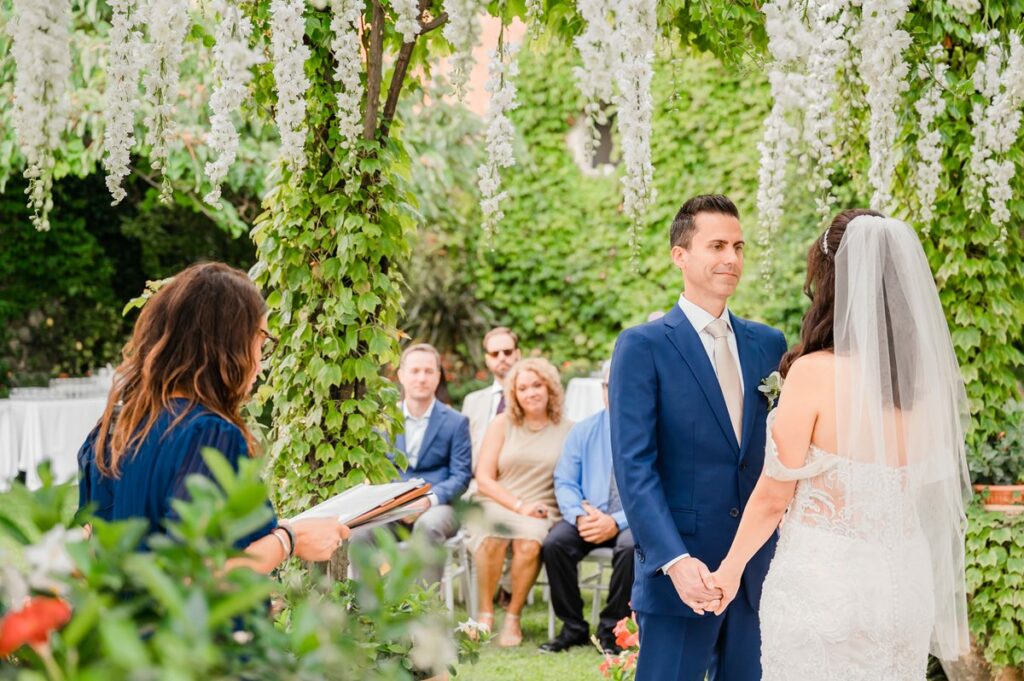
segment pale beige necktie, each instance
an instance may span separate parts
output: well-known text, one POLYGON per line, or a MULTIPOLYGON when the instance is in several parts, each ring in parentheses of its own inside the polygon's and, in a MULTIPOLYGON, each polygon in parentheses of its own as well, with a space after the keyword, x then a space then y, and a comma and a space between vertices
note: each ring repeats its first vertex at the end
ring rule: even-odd
POLYGON ((738 368, 738 364, 729 346, 728 339, 728 323, 721 319, 716 319, 704 327, 706 331, 714 337, 714 362, 718 379, 738 443, 741 439, 743 407, 743 393, 738 368))

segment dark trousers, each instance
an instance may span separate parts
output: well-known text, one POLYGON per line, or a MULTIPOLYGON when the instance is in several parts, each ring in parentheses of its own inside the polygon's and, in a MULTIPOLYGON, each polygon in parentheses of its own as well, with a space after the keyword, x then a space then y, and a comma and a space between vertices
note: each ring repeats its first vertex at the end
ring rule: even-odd
POLYGON ((552 527, 542 546, 542 557, 550 585, 551 600, 555 614, 563 623, 563 634, 571 636, 589 636, 589 626, 583 615, 583 604, 578 579, 578 565, 583 558, 596 548, 613 548, 612 570, 607 605, 601 612, 597 631, 598 639, 613 637, 612 630, 617 622, 630 614, 629 603, 634 572, 632 533, 627 529, 619 532, 617 536, 601 544, 588 543, 581 538, 576 527, 563 520, 552 527))
POLYGON ((760 661, 760 630, 758 613, 751 608, 743 589, 721 617, 707 614, 701 617, 674 617, 637 612, 640 637, 640 653, 635 681, 716 681, 760 681, 762 675, 760 661))

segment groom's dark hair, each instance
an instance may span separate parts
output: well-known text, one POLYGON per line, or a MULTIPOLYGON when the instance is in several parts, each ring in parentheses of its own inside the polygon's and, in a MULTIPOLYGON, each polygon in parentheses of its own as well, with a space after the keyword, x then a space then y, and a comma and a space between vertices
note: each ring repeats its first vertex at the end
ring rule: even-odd
POLYGON ((695 220, 697 215, 701 213, 717 213, 739 218, 738 210, 734 203, 726 196, 718 194, 708 194, 695 196, 686 201, 679 210, 672 223, 670 230, 670 247, 678 246, 689 249, 696 227, 695 220))

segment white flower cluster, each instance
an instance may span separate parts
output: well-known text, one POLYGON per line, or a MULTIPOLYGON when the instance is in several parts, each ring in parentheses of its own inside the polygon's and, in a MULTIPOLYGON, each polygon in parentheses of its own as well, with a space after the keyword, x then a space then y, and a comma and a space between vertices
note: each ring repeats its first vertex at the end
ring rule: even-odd
POLYGON ((304 0, 274 0, 270 3, 271 23, 271 43, 273 63, 273 71, 277 95, 275 118, 280 136, 279 160, 295 174, 301 173, 306 164, 305 143, 307 134, 306 123, 306 96, 310 83, 305 71, 305 64, 310 55, 310 49, 303 43, 305 33, 304 0))
POLYGON ((908 64, 903 58, 903 52, 911 41, 910 34, 899 28, 908 11, 909 0, 863 0, 861 11, 861 24, 856 40, 860 50, 859 68, 861 77, 867 87, 867 100, 869 108, 869 122, 868 139, 870 159, 868 178, 874 191, 870 204, 872 208, 883 211, 889 209, 892 198, 891 185, 897 162, 896 136, 898 125, 897 113, 902 93, 907 89, 908 64))
POLYGON ((501 190, 500 168, 509 168, 515 164, 513 145, 515 130, 507 114, 517 106, 514 79, 518 73, 518 63, 516 57, 519 45, 500 44, 498 51, 492 52, 489 67, 489 79, 485 87, 491 95, 485 121, 486 161, 478 167, 478 184, 481 194, 481 208, 485 232, 491 237, 495 228, 504 216, 499 204, 507 197, 507 192, 501 190))
POLYGON ((764 136, 757 146, 760 156, 759 183, 756 201, 762 225, 761 240, 765 248, 771 243, 770 236, 781 222, 786 186, 787 164, 793 149, 800 139, 799 129, 792 119, 798 116, 806 104, 805 69, 806 60, 814 47, 814 37, 804 21, 804 3, 799 0, 775 0, 764 5, 765 25, 769 40, 769 50, 774 58, 767 75, 773 98, 772 108, 764 123, 764 136))
POLYGON ((1014 162, 1004 157, 1017 140, 1021 122, 1021 107, 1024 102, 1024 48, 1018 35, 1011 32, 1009 36, 1009 54, 1004 47, 997 33, 975 36, 975 44, 985 49, 985 56, 976 66, 973 78, 976 91, 984 97, 986 104, 975 103, 972 108, 971 118, 975 133, 969 166, 968 205, 974 211, 979 210, 986 194, 992 211, 992 223, 1003 226, 1010 216, 1006 203, 1012 196, 1010 185, 1016 170, 1014 162))
POLYGON ((956 10, 968 16, 977 12, 981 6, 980 0, 948 0, 948 4, 956 10))
POLYGON ((919 158, 916 167, 916 172, 918 197, 921 207, 920 219, 923 224, 923 229, 927 234, 928 226, 934 217, 933 211, 941 176, 942 167, 941 162, 943 148, 940 130, 935 121, 945 112, 946 106, 943 94, 945 88, 948 65, 944 60, 945 51, 942 45, 937 45, 928 50, 932 68, 923 63, 918 66, 918 75, 921 81, 926 82, 921 98, 915 104, 915 108, 920 118, 919 125, 920 135, 916 144, 919 158))
MULTIPOLYGON (((174 114, 180 78, 180 66, 183 55, 183 45, 191 23, 188 3, 177 0, 148 0, 148 5, 139 13, 146 17, 150 41, 143 53, 145 57, 143 82, 149 107, 144 119, 144 125, 146 129, 145 143, 151 147, 150 156, 152 167, 159 170, 165 169, 169 153, 169 146, 175 137, 174 114)), ((160 199, 169 203, 171 196, 171 186, 165 174, 162 182, 160 199)))
POLYGON ((616 47, 615 28, 612 17, 616 0, 578 0, 577 5, 579 13, 584 22, 584 31, 573 40, 581 58, 581 65, 574 67, 573 72, 578 88, 584 99, 584 164, 589 167, 600 140, 598 125, 606 123, 607 119, 604 107, 612 102, 614 97, 614 80, 608 76, 615 73, 621 60, 621 52, 616 47))
POLYGON ((337 94, 337 115, 342 148, 349 149, 354 147, 361 133, 361 104, 364 94, 364 88, 361 81, 362 61, 359 34, 359 21, 363 5, 362 0, 332 0, 331 6, 332 14, 331 27, 334 37, 331 43, 331 49, 336 63, 333 78, 341 84, 341 89, 337 94))
POLYGON ((653 108, 651 89, 655 40, 657 33, 656 0, 620 0, 616 18, 616 41, 622 50, 621 63, 616 71, 617 95, 617 120, 625 172, 622 180, 624 187, 624 211, 636 225, 646 210, 656 200, 656 192, 653 186, 653 167, 651 161, 651 135, 653 108))
POLYGON ((215 85, 210 98, 211 128, 208 143, 216 156, 214 160, 206 163, 204 172, 213 187, 203 200, 212 205, 218 205, 221 197, 221 184, 236 159, 240 138, 233 120, 233 114, 240 109, 247 96, 247 86, 252 77, 251 68, 264 61, 261 54, 250 48, 249 43, 252 32, 252 24, 233 0, 214 0, 213 8, 219 19, 213 48, 215 85))
POLYGON ((105 116, 105 129, 103 141, 104 152, 103 165, 107 172, 106 183, 116 205, 128 195, 121 185, 123 180, 130 172, 130 153, 135 141, 134 135, 135 113, 138 103, 138 82, 142 52, 142 34, 139 29, 141 14, 138 0, 109 0, 113 13, 109 35, 110 47, 108 55, 105 116))
POLYGON ((420 12, 418 0, 392 0, 392 6, 397 15, 395 23, 395 30, 403 36, 403 42, 407 43, 412 42, 421 31, 421 27, 419 19, 420 12))
POLYGON ((544 4, 543 0, 526 0, 526 21, 529 26, 537 26, 542 18, 544 8, 544 4))
POLYGON ((449 59, 450 72, 449 78, 456 96, 460 98, 465 95, 468 81, 475 62, 473 51, 479 42, 480 34, 480 22, 477 15, 484 8, 480 0, 443 0, 443 10, 449 17, 442 30, 443 37, 453 46, 454 53, 449 59))
POLYGON ((10 50, 16 65, 13 110, 13 122, 19 146, 26 159, 25 176, 28 180, 29 207, 33 210, 32 221, 37 230, 49 230, 48 214, 52 206, 52 176, 55 163, 54 154, 67 123, 66 89, 71 70, 69 25, 71 0, 14 0, 14 15, 6 28, 13 42, 10 50))
POLYGON ((803 130, 803 140, 807 147, 812 165, 818 212, 822 220, 827 220, 833 210, 836 200, 832 192, 831 172, 835 161, 834 151, 836 139, 835 101, 838 89, 838 75, 848 60, 851 47, 847 36, 854 19, 849 0, 834 0, 807 7, 810 31, 814 37, 807 58, 807 77, 803 82, 806 106, 803 130))

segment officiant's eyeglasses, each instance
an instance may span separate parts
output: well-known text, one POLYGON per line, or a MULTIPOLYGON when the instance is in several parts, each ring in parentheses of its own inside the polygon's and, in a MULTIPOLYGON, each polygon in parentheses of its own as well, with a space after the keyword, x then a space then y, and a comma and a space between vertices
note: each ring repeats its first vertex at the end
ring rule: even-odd
POLYGON ((264 358, 272 354, 278 345, 278 339, 267 331, 261 328, 260 331, 265 337, 261 346, 261 354, 264 358))
POLYGON ((487 351, 486 354, 493 359, 500 356, 511 357, 516 351, 515 347, 510 349, 503 349, 492 351, 487 351))

